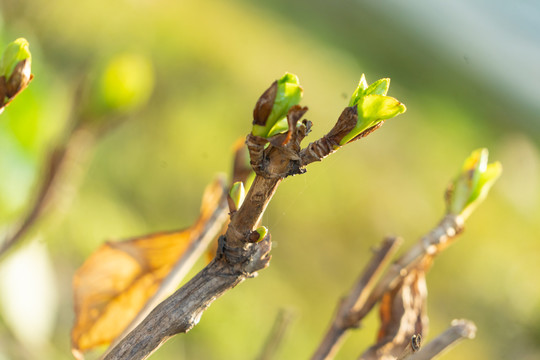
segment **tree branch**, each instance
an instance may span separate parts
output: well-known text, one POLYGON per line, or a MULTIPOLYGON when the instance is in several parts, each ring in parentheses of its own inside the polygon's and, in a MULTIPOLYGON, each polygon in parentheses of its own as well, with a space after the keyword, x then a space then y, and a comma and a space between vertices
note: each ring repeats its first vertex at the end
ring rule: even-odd
POLYGON ((270 235, 262 241, 257 242, 258 236, 253 236, 263 214, 282 180, 287 176, 305 173, 304 166, 301 162, 301 142, 310 130, 311 123, 305 120, 297 124, 307 109, 296 105, 290 109, 287 116, 289 127, 287 133, 279 134, 267 139, 248 134, 246 141, 251 160, 251 164, 256 176, 240 208, 236 211, 230 214, 230 221, 224 236, 220 237, 217 254, 213 261, 190 281, 157 307, 104 358, 108 359, 145 359, 158 347, 174 334, 187 332, 198 322, 204 310, 208 308, 213 301, 249 277, 255 276, 257 271, 268 266, 270 259, 269 252, 271 248, 270 235))
POLYGON ((291 160, 291 152, 271 145, 266 146, 267 141, 262 141, 250 134, 246 139, 251 155, 254 151, 260 153, 255 162, 252 155, 252 166, 258 173, 241 207, 231 214, 231 220, 224 236, 220 237, 216 256, 212 262, 186 284, 152 311, 144 321, 131 332, 116 346, 110 352, 104 359, 144 359, 169 338, 175 334, 187 332, 198 322, 203 313, 213 301, 246 279, 255 276, 257 271, 268 266, 270 259, 269 252, 271 248, 270 236, 261 241, 253 243, 251 235, 282 179, 288 174, 291 160))
MULTIPOLYGON (((257 271, 263 269, 269 264, 270 258, 268 254, 271 248, 270 239, 268 235, 267 238, 246 248, 242 256, 247 261, 243 263, 231 264, 221 251, 222 243, 215 259, 192 279, 154 309, 147 318, 123 339, 105 358, 106 360, 119 359, 130 359, 134 360, 145 359, 150 355, 163 343, 175 334, 187 332, 198 323, 204 311, 218 298, 226 292, 242 282, 249 277, 253 277, 257 271)), ((224 242, 222 237, 219 242, 224 242)))
MULTIPOLYGON (((311 123, 306 120, 299 122, 308 108, 294 105, 287 112, 288 131, 266 139, 249 133, 246 140, 252 168, 257 173, 249 191, 239 209, 230 214, 230 222, 224 235, 220 239, 216 256, 213 261, 190 281, 152 311, 145 320, 112 349, 105 359, 144 359, 169 338, 175 334, 189 331, 199 320, 203 312, 216 299, 232 288, 268 265, 270 260, 268 253, 271 247, 269 234, 265 240, 257 242, 259 236, 255 229, 281 181, 288 176, 305 173, 305 166, 314 161, 319 161, 337 149, 339 141, 356 126, 357 118, 356 107, 346 108, 331 131, 322 139, 317 140, 314 144, 325 144, 326 150, 330 150, 329 144, 333 144, 330 152, 317 153, 317 145, 310 144, 307 149, 301 150, 301 142, 310 131, 311 123)), ((365 131, 352 140, 360 139, 379 127, 382 123, 365 131)))

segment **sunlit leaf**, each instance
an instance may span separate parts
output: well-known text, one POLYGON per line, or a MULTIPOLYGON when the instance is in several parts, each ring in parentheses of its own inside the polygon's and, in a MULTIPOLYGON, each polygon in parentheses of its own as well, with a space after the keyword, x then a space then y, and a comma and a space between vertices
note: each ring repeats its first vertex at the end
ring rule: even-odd
POLYGON ((356 140, 358 135, 369 129, 374 127, 383 121, 394 117, 406 111, 405 105, 393 97, 386 96, 390 85, 390 78, 379 79, 370 85, 368 85, 363 73, 359 83, 352 95, 349 103, 349 107, 357 106, 357 118, 355 126, 347 134, 343 136, 339 142, 340 147, 353 140, 356 140))
POLYGON ((74 353, 87 350, 113 341, 130 323, 152 295, 156 292, 163 280, 180 257, 188 247, 201 233, 214 210, 223 199, 222 185, 217 180, 206 189, 203 199, 200 216, 194 225, 184 230, 159 233, 119 242, 110 242, 103 245, 93 254, 86 261, 77 271, 73 279, 74 299, 76 318, 72 333, 72 346, 74 353))

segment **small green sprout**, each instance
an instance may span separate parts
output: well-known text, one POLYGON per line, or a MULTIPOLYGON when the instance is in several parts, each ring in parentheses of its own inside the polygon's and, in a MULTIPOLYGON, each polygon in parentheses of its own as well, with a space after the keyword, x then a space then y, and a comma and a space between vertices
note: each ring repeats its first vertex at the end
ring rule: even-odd
POLYGON ((473 151, 465 161, 461 171, 448 188, 446 198, 448 213, 461 216, 467 218, 472 212, 486 197, 490 189, 501 174, 502 170, 502 165, 498 162, 488 164, 488 150, 484 148, 473 151))
POLYGON ((349 107, 357 106, 358 119, 355 127, 346 135, 340 140, 340 146, 344 145, 366 130, 376 125, 382 121, 396 116, 406 111, 406 106, 393 97, 386 96, 390 83, 390 79, 386 78, 380 79, 369 86, 363 73, 358 86, 351 97, 349 107))
POLYGON ((258 228, 257 227, 256 231, 259 235, 259 241, 263 240, 267 235, 268 233, 268 229, 264 226, 262 226, 258 228))
POLYGON ((303 94, 303 90, 296 75, 290 73, 286 73, 283 77, 273 83, 270 87, 259 99, 255 108, 252 135, 268 138, 282 132, 287 131, 288 127, 287 118, 287 114, 290 108, 299 103, 303 94))
POLYGON ((239 209, 243 202, 245 197, 245 191, 243 183, 239 181, 234 183, 231 188, 229 195, 234 205, 236 210, 239 209))
POLYGON ((250 234, 249 238, 249 242, 255 243, 261 241, 266 237, 268 233, 268 229, 264 226, 258 227, 255 231, 250 234))

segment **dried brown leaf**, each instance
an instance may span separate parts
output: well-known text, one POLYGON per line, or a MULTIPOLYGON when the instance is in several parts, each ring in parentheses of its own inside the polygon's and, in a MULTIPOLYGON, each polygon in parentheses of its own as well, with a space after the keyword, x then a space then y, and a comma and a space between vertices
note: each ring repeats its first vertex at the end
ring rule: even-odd
POLYGON ((205 189, 199 218, 193 226, 183 230, 164 232, 118 242, 109 242, 103 245, 85 261, 75 274, 73 281, 75 313, 76 317, 72 333, 72 347, 75 354, 113 341, 130 323, 143 307, 148 299, 156 292, 163 280, 194 239, 198 237, 222 198, 223 190, 218 180, 205 189))

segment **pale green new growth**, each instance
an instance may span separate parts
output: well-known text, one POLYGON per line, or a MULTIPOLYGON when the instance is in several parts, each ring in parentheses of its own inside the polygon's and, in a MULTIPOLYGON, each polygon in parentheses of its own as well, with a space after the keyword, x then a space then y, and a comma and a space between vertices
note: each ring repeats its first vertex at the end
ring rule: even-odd
POLYGON ((364 73, 362 75, 357 88, 354 92, 350 99, 349 106, 353 106, 358 104, 362 97, 366 95, 386 95, 388 91, 390 83, 390 79, 386 78, 380 79, 368 86, 364 73))
POLYGON ((245 191, 244 186, 242 182, 235 182, 232 186, 229 195, 233 201, 236 207, 236 209, 239 209, 243 202, 245 195, 245 191))
POLYGON ((498 162, 488 164, 488 150, 484 148, 473 151, 465 161, 460 173, 451 184, 449 190, 447 197, 447 212, 467 218, 471 213, 486 197, 490 189, 501 174, 502 170, 502 165, 498 162))
MULTIPOLYGON (((31 55, 29 49, 29 44, 27 40, 23 38, 19 38, 7 45, 0 61, 0 75, 4 75, 6 79, 9 79, 12 74, 14 69, 18 63, 24 60, 28 59, 29 62, 31 62, 31 55)), ((28 64, 28 68, 30 68, 30 64, 28 64)))
POLYGON ((299 104, 303 94, 303 89, 299 84, 299 80, 296 75, 289 73, 285 73, 285 75, 277 81, 277 92, 271 112, 266 121, 265 125, 253 125, 253 135, 267 138, 276 134, 287 131, 288 127, 287 119, 286 117, 289 110, 292 106, 299 104))
POLYGON ((396 116, 406 111, 406 106, 393 97, 386 96, 390 83, 390 79, 386 78, 380 79, 368 86, 364 73, 361 78, 358 86, 350 99, 349 106, 357 106, 358 117, 357 124, 351 132, 342 138, 339 145, 343 145, 350 141, 364 131, 376 125, 382 121, 396 116))

